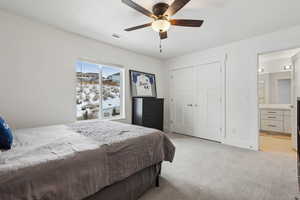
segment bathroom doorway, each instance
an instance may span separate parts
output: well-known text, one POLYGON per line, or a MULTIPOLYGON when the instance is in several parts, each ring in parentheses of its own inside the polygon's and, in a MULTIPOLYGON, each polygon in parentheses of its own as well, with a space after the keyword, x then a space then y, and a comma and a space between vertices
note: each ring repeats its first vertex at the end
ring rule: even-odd
POLYGON ((300 48, 292 49, 262 54, 259 54, 258 59, 258 89, 259 123, 259 149, 260 151, 283 154, 297 158, 297 136, 297 122, 296 118, 297 114, 296 108, 297 98, 300 94, 300 48))

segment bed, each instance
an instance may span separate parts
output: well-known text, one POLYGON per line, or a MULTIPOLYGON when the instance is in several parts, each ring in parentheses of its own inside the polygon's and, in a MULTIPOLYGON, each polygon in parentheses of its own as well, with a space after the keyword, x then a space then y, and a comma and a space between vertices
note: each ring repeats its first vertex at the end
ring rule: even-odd
POLYGON ((24 129, 15 131, 13 149, 0 153, 0 199, 11 200, 83 200, 93 200, 100 199, 115 200, 119 199, 132 200, 136 199, 142 195, 149 188, 159 184, 159 177, 161 169, 161 162, 166 161, 173 162, 175 148, 164 132, 153 129, 116 122, 100 120, 91 120, 93 121, 79 122, 70 124, 37 128, 29 129, 24 129))

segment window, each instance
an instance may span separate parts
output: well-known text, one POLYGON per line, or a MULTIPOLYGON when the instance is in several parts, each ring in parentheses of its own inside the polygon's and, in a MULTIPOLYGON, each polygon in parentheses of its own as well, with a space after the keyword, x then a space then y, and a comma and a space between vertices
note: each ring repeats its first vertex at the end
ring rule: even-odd
POLYGON ((121 115, 121 77, 122 71, 120 70, 122 69, 105 66, 103 66, 102 69, 102 108, 103 118, 109 118, 116 117, 121 115))
POLYGON ((76 62, 76 74, 77 78, 76 95, 77 120, 102 119, 107 119, 118 118, 122 117, 124 113, 123 108, 123 69, 118 67, 97 64, 81 61, 76 62))

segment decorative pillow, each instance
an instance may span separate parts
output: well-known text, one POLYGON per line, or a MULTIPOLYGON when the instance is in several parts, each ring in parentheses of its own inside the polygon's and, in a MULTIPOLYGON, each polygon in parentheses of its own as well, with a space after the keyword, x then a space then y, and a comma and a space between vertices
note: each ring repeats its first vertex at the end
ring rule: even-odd
POLYGON ((13 141, 13 137, 12 132, 8 125, 2 117, 0 115, 0 149, 7 150, 11 149, 11 148, 13 141))

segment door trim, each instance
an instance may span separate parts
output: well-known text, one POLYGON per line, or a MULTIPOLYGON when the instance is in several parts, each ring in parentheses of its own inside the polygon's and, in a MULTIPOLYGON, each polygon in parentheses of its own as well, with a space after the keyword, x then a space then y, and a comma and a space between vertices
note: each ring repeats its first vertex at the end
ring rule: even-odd
MULTIPOLYGON (((212 56, 211 57, 204 59, 199 60, 193 64, 189 65, 178 66, 170 67, 169 70, 169 74, 172 74, 172 72, 181 69, 194 67, 204 65, 216 63, 220 63, 221 71, 221 76, 222 78, 221 83, 223 83, 223 87, 221 87, 222 109, 222 115, 221 122, 222 120, 221 135, 220 142, 225 144, 226 137, 226 133, 228 132, 227 128, 228 120, 228 114, 226 108, 229 106, 227 101, 228 93, 227 87, 228 85, 226 77, 227 77, 227 54, 222 55, 212 56)), ((170 122, 171 124, 172 117, 171 113, 172 111, 170 110, 170 122)), ((172 77, 170 76, 168 82, 169 80, 169 85, 170 85, 172 77)), ((172 132, 172 126, 168 126, 170 127, 170 131, 172 132)), ((175 89, 171 87, 170 90, 171 90, 175 89)), ((172 98, 170 94, 170 98, 172 98)), ((171 94, 172 92, 168 93, 171 94)))
MULTIPOLYGON (((291 105, 294 107, 291 109, 291 113, 292 139, 292 148, 297 151, 298 151, 298 146, 297 138, 298 134, 297 127, 297 98, 295 80, 296 76, 295 65, 295 59, 300 59, 298 58, 299 56, 297 55, 291 58, 293 67, 292 68, 291 73, 292 77, 291 88, 291 105)), ((288 50, 299 48, 299 47, 295 46, 297 47, 293 47, 275 50, 273 49, 269 51, 261 51, 256 53, 256 75, 257 79, 256 83, 257 97, 256 99, 257 103, 257 132, 255 140, 256 142, 256 146, 255 151, 260 151, 261 142, 260 135, 260 108, 258 99, 259 81, 259 74, 258 70, 260 66, 260 62, 259 58, 261 55, 288 50)))

